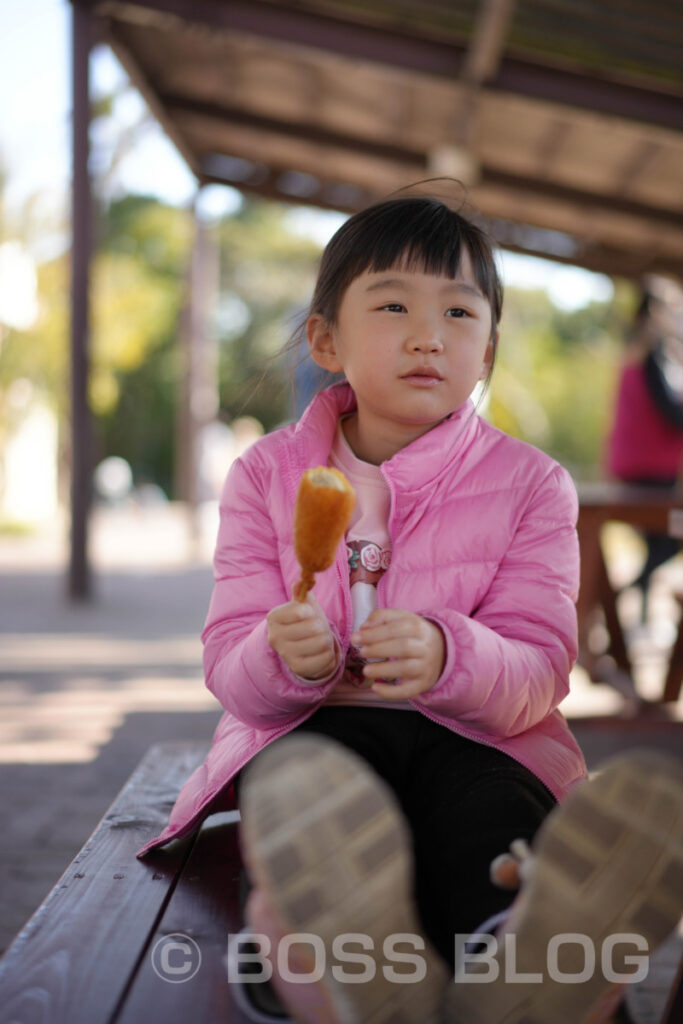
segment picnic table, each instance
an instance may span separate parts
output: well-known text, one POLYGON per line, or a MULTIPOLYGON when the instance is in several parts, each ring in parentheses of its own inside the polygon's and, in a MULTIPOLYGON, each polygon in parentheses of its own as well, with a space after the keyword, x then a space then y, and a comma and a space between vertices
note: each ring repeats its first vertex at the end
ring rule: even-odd
POLYGON ((160 743, 150 749, 96 829, 46 899, 13 942, 0 963, 0 1023, 5 1024, 138 1024, 147 1021, 162 1021, 166 1024, 246 1024, 246 1019, 234 1003, 223 962, 229 935, 242 929, 238 882, 241 864, 237 840, 238 811, 213 815, 198 832, 138 861, 135 852, 164 825, 179 788, 207 753, 204 743, 160 743))
MULTIPOLYGON (((609 577, 601 543, 601 528, 609 521, 623 522, 640 529, 680 536, 683 495, 664 489, 601 482, 578 485, 579 505, 578 531, 581 553, 581 584, 577 606, 579 637, 579 663, 595 681, 610 681, 599 667, 599 658, 589 647, 589 636, 594 610, 598 607, 602 608, 609 639, 608 652, 623 675, 632 680, 633 670, 616 604, 616 593, 609 577)), ((673 646, 661 699, 665 701, 676 701, 683 681, 683 618, 682 614, 676 640, 673 646)))

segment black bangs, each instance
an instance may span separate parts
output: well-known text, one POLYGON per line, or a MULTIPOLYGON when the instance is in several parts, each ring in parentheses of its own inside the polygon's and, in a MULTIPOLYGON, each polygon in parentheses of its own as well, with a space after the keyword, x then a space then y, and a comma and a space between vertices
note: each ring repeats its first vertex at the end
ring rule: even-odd
POLYGON ((362 255, 358 272, 380 272, 394 267, 454 278, 458 272, 462 249, 462 234, 458 217, 443 204, 431 200, 417 199, 406 199, 381 205, 374 210, 374 214, 363 227, 362 233, 365 237, 358 248, 362 255))
POLYGON ((478 227, 438 199, 421 196, 386 200, 362 211, 346 221, 329 242, 323 255, 318 282, 310 312, 322 313, 331 323, 335 321, 342 296, 351 282, 365 272, 382 272, 393 267, 452 278, 457 276, 464 246, 470 257, 475 280, 491 307, 493 328, 500 319, 502 304, 502 290, 489 240, 478 227))

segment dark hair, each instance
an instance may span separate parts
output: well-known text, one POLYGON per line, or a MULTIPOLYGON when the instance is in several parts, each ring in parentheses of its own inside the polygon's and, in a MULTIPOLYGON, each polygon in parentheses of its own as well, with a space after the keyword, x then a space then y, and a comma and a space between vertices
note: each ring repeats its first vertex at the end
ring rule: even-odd
POLYGON ((308 315, 319 314, 331 325, 335 325, 344 293, 353 280, 366 271, 379 272, 399 266, 441 276, 456 278, 464 246, 470 257, 476 282, 489 303, 491 311, 491 336, 494 343, 494 353, 486 383, 490 380, 495 359, 496 331, 502 312, 503 289, 494 259, 492 243, 483 230, 439 199, 427 196, 411 196, 386 199, 353 215, 338 229, 324 250, 308 315))

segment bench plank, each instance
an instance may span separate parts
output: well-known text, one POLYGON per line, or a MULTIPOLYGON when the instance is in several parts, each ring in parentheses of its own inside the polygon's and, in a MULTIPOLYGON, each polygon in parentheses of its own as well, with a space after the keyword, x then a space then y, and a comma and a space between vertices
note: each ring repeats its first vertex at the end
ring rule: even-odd
POLYGON ((189 1020, 235 1024, 246 1024, 246 1019, 233 1001, 223 960, 229 935, 242 929, 242 919, 239 896, 241 862, 238 843, 238 812, 229 812, 213 816, 204 823, 183 867, 179 881, 147 946, 121 1013, 116 1018, 116 1024, 136 1024, 149 1018, 186 1024, 189 1020), (185 978, 181 972, 176 983, 169 981, 159 969, 159 958, 153 955, 158 942, 171 935, 188 936, 197 946, 184 956, 181 950, 177 963, 185 969, 185 978))
POLYGON ((115 1013, 143 947, 161 915, 192 847, 192 837, 173 844, 171 848, 155 852, 142 862, 135 859, 136 851, 164 825, 180 786, 205 756, 206 745, 194 743, 159 744, 150 749, 87 842, 44 901, 13 942, 0 963, 0 1024, 106 1024, 115 1013))

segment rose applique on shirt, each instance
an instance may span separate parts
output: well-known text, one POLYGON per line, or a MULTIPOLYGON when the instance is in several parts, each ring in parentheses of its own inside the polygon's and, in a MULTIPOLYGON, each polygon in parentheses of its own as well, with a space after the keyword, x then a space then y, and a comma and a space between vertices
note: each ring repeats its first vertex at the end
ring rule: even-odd
POLYGON ((387 549, 382 550, 376 543, 368 541, 352 541, 347 543, 348 562, 350 569, 350 584, 352 588, 356 582, 370 583, 376 586, 384 572, 388 569, 391 561, 391 550, 387 549))

